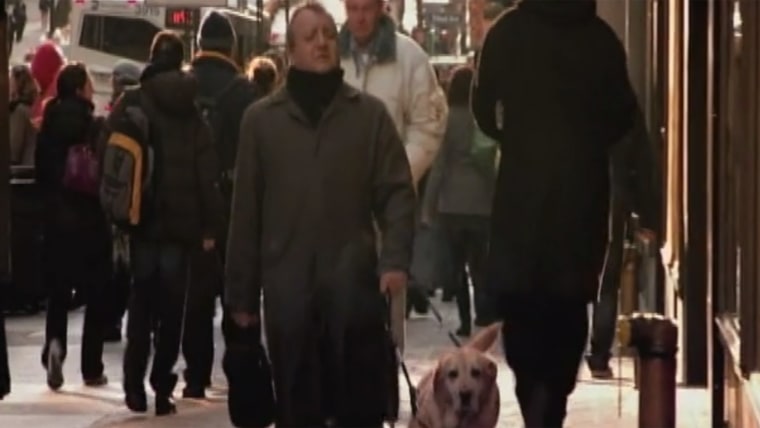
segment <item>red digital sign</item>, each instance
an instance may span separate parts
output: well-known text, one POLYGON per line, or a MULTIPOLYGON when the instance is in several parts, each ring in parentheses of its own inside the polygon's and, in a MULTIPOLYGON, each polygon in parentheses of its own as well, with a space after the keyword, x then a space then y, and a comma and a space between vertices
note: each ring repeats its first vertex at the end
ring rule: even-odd
POLYGON ((193 25, 193 15, 192 10, 188 9, 180 8, 166 8, 165 28, 173 28, 184 29, 188 27, 193 25))

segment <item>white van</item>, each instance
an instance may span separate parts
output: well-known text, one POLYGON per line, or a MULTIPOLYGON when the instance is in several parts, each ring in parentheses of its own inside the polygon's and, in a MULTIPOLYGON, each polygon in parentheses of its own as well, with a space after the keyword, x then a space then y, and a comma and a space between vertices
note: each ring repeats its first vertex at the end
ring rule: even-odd
MULTIPOLYGON (((73 5, 70 20, 71 26, 69 44, 62 47, 68 60, 82 62, 87 66, 93 76, 97 110, 101 111, 110 96, 111 88, 110 81, 114 64, 121 59, 128 59, 143 65, 147 62, 152 41, 156 33, 165 29, 173 30, 188 37, 189 46, 195 45, 192 36, 198 26, 198 22, 207 8, 191 9, 149 6, 141 2, 120 0, 76 0, 73 5)), ((254 12, 250 9, 245 13, 240 13, 230 9, 221 10, 231 21, 238 35, 238 51, 235 60, 243 65, 254 53, 262 52, 266 49, 269 36, 269 25, 266 19, 259 35, 259 28, 254 12)), ((236 4, 236 0, 229 1, 236 4)))

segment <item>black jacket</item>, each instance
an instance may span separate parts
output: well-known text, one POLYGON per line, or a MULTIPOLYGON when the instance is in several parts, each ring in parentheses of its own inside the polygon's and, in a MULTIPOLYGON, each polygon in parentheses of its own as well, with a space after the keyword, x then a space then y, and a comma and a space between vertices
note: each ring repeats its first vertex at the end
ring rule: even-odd
POLYGON ((228 171, 234 168, 241 119, 245 110, 257 97, 257 92, 254 85, 245 78, 237 65, 230 59, 218 53, 202 51, 192 60, 191 71, 198 81, 198 97, 211 98, 217 98, 217 104, 224 121, 218 129, 213 129, 216 149, 222 171, 228 171))
POLYGON ((628 78, 625 51, 612 29, 596 15, 595 0, 524 0, 514 9, 501 16, 489 31, 482 50, 472 98, 472 109, 480 128, 488 135, 501 142, 501 162, 493 206, 489 278, 490 290, 500 293, 538 293, 542 295, 590 300, 595 298, 606 249, 609 202, 609 149, 632 129, 637 109, 637 102, 628 78))
POLYGON ((139 232, 147 238, 200 246, 201 238, 219 238, 226 223, 224 209, 218 186, 218 162, 213 146, 211 132, 195 106, 196 84, 194 76, 175 70, 164 70, 149 64, 142 74, 140 88, 128 89, 116 105, 109 118, 109 124, 116 125, 126 112, 128 106, 141 105, 140 94, 145 93, 156 113, 146 111, 151 123, 151 143, 156 153, 154 172, 155 194, 150 214, 145 217, 147 222, 139 232), (160 134, 160 138, 153 137, 160 134))

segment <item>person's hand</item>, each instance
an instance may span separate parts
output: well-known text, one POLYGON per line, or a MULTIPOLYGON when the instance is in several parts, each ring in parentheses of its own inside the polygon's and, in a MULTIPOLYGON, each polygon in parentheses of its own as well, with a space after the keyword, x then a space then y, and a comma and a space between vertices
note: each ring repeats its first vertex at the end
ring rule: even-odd
POLYGON ((656 235, 652 230, 641 228, 642 229, 638 229, 635 233, 637 238, 643 242, 649 243, 653 243, 656 239, 656 235))
POLYGON ((207 252, 213 250, 215 247, 215 240, 213 239, 204 239, 202 243, 203 250, 207 252))
POLYGON ((233 312, 232 317, 233 321, 240 327, 245 328, 255 325, 258 321, 258 317, 254 314, 246 312, 233 312))
POLYGON ((380 291, 384 294, 390 294, 391 296, 406 288, 408 280, 408 276, 406 272, 400 271, 389 271, 382 274, 380 278, 380 291))

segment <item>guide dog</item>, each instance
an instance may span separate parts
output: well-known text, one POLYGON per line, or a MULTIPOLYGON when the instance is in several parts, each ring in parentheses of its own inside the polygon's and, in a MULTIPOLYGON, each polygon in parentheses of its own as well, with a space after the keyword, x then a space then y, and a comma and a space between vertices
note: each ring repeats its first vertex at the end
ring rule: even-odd
POLYGON ((498 340, 501 323, 495 323, 481 331, 463 346, 445 354, 439 360, 435 369, 424 376, 417 387, 417 413, 410 423, 409 428, 493 428, 497 426, 500 407, 500 395, 497 383, 497 364, 484 353, 498 340))

